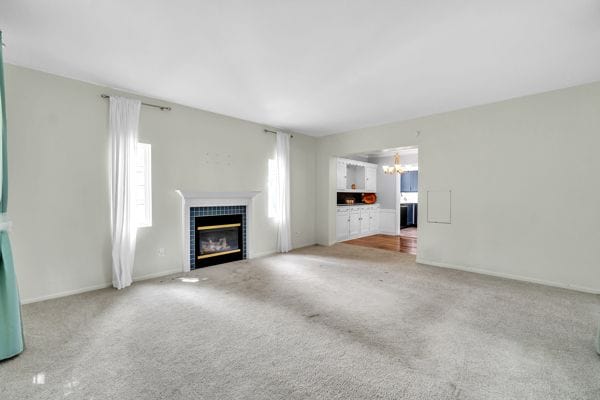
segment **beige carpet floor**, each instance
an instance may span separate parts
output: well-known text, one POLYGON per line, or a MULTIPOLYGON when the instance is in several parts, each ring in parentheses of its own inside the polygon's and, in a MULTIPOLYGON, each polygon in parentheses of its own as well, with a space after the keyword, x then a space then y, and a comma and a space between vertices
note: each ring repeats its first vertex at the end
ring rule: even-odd
POLYGON ((137 283, 124 291, 108 289, 25 306, 23 310, 27 344, 25 354, 0 364, 0 399, 350 399, 600 399, 600 357, 594 352, 593 341, 600 310, 599 296, 416 264, 412 255, 341 244, 330 247, 310 247, 287 254, 202 269, 187 274, 137 283))

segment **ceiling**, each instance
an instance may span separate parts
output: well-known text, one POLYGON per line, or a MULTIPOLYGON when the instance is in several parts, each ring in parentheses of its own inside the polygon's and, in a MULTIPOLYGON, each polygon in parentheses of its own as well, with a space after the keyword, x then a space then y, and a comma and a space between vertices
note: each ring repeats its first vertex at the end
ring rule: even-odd
POLYGON ((418 155, 418 147, 410 146, 408 147, 404 147, 390 148, 373 151, 366 153, 354 154, 354 156, 369 158, 392 157, 396 154, 399 154, 401 156, 414 156, 418 155))
POLYGON ((1 0, 0 5, 0 28, 4 31, 5 57, 7 62, 265 124, 277 128, 318 136, 416 117, 600 80, 600 2, 596 0, 424 0, 420 1, 362 0, 271 0, 167 1, 145 0, 1 0))

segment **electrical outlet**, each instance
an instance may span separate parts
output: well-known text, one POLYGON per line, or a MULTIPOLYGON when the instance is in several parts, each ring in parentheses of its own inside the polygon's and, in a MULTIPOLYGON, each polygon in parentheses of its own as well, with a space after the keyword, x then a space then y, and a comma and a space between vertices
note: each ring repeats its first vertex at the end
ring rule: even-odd
POLYGON ((165 248, 159 248, 158 251, 158 256, 165 256, 166 252, 165 253, 165 248))

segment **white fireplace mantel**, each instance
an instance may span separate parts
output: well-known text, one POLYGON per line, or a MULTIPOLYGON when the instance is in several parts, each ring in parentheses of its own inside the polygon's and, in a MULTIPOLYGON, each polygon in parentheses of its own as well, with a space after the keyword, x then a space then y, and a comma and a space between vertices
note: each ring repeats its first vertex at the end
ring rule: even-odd
POLYGON ((251 199, 261 192, 259 191, 237 192, 198 192, 190 191, 176 190, 177 193, 185 200, 204 199, 202 200, 215 199, 251 199))
POLYGON ((182 200, 182 219, 183 233, 182 237, 183 245, 183 272, 191 271, 190 259, 189 261, 190 243, 189 233, 190 229, 190 207, 231 206, 246 206, 246 229, 247 237, 246 241, 247 249, 247 258, 253 258, 251 242, 252 236, 252 208, 253 198, 260 193, 259 191, 237 192, 204 192, 176 190, 182 200))

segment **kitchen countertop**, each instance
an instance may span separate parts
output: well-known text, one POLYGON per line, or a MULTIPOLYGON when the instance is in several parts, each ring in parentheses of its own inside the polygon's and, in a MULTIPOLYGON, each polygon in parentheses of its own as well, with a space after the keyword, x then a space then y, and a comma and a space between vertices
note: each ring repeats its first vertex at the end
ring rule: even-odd
POLYGON ((379 205, 379 203, 368 204, 364 203, 355 203, 353 204, 337 204, 338 208, 340 206, 344 207, 345 206, 370 206, 379 205))

